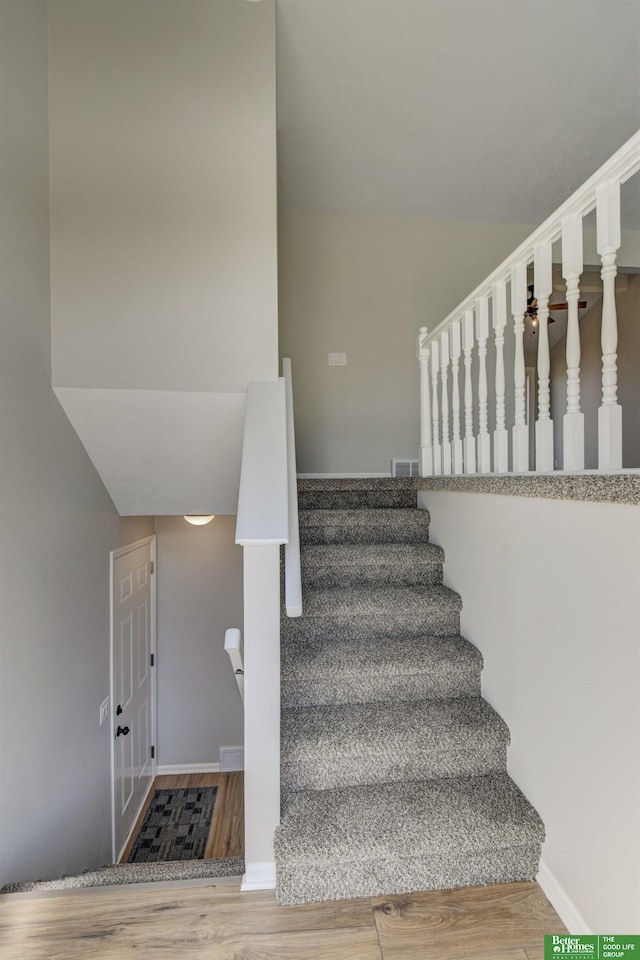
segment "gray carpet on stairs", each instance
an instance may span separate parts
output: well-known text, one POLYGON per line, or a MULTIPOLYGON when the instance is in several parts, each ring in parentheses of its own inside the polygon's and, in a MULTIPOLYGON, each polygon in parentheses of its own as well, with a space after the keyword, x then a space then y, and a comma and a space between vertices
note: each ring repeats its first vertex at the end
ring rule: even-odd
POLYGON ((392 544, 315 544, 304 546, 301 551, 303 587, 370 586, 414 586, 442 582, 443 552, 441 548, 429 543, 411 544, 392 544))
POLYGON ((320 790, 377 783, 496 773, 505 769, 508 729, 496 712, 480 697, 465 699, 427 700, 397 703, 367 703, 303 708, 283 711, 281 742, 281 779, 283 791, 302 790, 320 790))
POLYGON ((505 772, 509 732, 504 722, 480 696, 481 653, 459 634, 461 598, 442 584, 444 551, 428 542, 429 514, 416 508, 415 480, 299 481, 300 524, 304 591, 302 618, 282 618, 282 820, 275 839, 279 902, 287 903, 400 893, 416 890, 531 879, 537 871, 544 828, 537 814, 505 772))
POLYGON ((390 643, 388 635, 349 639, 330 643, 323 639, 300 642, 284 640, 282 646, 282 708, 321 705, 389 701, 394 702, 462 697, 479 697, 482 657, 478 649, 460 636, 445 637, 421 636, 401 638, 395 635, 390 643))

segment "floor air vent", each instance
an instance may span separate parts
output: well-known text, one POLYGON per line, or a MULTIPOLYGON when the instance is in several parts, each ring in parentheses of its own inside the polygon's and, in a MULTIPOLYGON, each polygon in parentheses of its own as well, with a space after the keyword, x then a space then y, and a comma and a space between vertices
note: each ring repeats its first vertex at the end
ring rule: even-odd
POLYGON ((393 477, 401 477, 408 478, 419 477, 419 469, 418 460, 413 460, 406 458, 408 459, 392 459, 391 464, 392 468, 391 473, 393 477))

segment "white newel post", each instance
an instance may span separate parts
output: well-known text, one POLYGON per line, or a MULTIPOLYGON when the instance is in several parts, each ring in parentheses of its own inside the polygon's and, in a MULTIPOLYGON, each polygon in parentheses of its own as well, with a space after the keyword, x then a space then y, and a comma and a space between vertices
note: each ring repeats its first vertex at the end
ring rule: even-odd
POLYGON ((448 372, 449 374, 449 331, 443 331, 440 335, 440 363, 441 385, 441 408, 442 430, 442 475, 450 475, 452 471, 452 463, 449 422, 448 372))
POLYGON ((526 415, 525 387, 526 381, 523 338, 524 330, 524 316, 527 304, 527 269, 526 262, 520 262, 511 267, 511 308, 513 316, 515 339, 514 379, 515 395, 515 422, 512 431, 513 473, 526 472, 529 468, 529 442, 526 415))
POLYGON ((567 378, 567 411, 563 418, 563 470, 568 471, 579 471, 584 469, 585 462, 584 445, 584 415, 581 411, 581 399, 580 374, 581 352, 578 306, 580 294, 579 283, 583 270, 583 233, 582 216, 573 215, 562 222, 562 270, 566 285, 566 296, 568 307, 566 346, 567 378))
POLYGON ((551 472, 554 468, 554 435, 550 404, 550 356, 548 331, 549 301, 552 291, 552 245, 550 241, 542 241, 534 246, 534 295, 537 301, 538 335, 537 367, 538 379, 538 418, 535 425, 535 468, 537 472, 551 472))
POLYGON ((474 321, 473 310, 467 308, 464 312, 463 321, 463 342, 465 375, 464 392, 465 420, 464 445, 464 469, 466 474, 476 474, 476 445, 473 427, 473 397, 472 374, 472 354, 474 343, 474 321))
POLYGON ((508 473, 508 433, 505 420, 505 384, 504 349, 505 331, 507 320, 506 282, 502 280, 497 280, 493 287, 492 298, 493 306, 492 315, 495 339, 496 357, 495 382, 496 404, 496 425, 493 436, 494 469, 496 473, 508 473))
POLYGON ((452 446, 453 474, 463 474, 463 445, 461 437, 459 368, 461 353, 461 333, 459 320, 454 320, 450 328, 452 375, 452 431, 453 435, 452 446))
POLYGON ((620 223, 620 187, 618 182, 606 182, 597 189, 596 196, 597 224, 597 247, 602 263, 601 273, 603 285, 601 340, 602 354, 602 404, 598 411, 598 466, 602 471, 622 468, 622 409, 617 400, 617 351, 618 335, 615 297, 616 259, 621 240, 620 223))
POLYGON ((479 432, 477 440, 477 450, 478 472, 484 474, 491 472, 491 449, 490 436, 488 430, 488 395, 487 372, 487 344, 489 328, 488 314, 488 295, 477 298, 477 328, 479 367, 478 397, 479 401, 479 432))
POLYGON ((417 352, 420 370, 420 477, 433 476, 433 450, 429 372, 430 352, 430 347, 428 339, 428 331, 427 327, 421 327, 419 332, 417 352))
POLYGON ((433 468, 433 475, 440 475, 442 472, 442 453, 440 440, 438 389, 439 359, 439 341, 437 337, 431 343, 431 372, 432 394, 432 403, 431 408, 432 412, 433 468))
POLYGON ((280 784, 279 777, 280 735, 280 546, 276 545, 243 546, 244 581, 244 653, 245 675, 244 735, 245 780, 244 785, 246 870, 242 890, 261 889, 275 886, 273 834, 280 820, 280 784))

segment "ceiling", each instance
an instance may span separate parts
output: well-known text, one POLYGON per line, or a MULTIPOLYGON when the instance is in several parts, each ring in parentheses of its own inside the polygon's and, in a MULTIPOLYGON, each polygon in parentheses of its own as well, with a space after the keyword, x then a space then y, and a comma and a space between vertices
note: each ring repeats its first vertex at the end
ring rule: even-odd
MULTIPOLYGON (((283 209, 320 213, 415 216, 448 220, 471 220, 538 224, 640 127, 640 4, 635 0, 277 0, 279 198, 283 209)), ((626 217, 626 225, 640 227, 640 199, 626 217)))

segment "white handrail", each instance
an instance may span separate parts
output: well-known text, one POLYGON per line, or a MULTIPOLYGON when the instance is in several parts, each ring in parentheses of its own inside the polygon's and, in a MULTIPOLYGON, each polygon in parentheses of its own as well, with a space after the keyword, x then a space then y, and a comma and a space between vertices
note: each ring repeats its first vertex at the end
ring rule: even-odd
POLYGON ((572 216, 584 217, 596 207, 596 194, 599 186, 607 182, 623 183, 640 170, 640 131, 638 131, 531 234, 480 284, 449 314, 428 335, 429 342, 433 340, 467 309, 472 309, 476 300, 482 296, 490 296, 495 282, 509 280, 512 267, 522 262, 527 262, 533 258, 535 244, 547 241, 555 242, 561 237, 563 221, 572 216))
POLYGON ((242 700, 244 701, 244 667, 242 651, 242 638, 241 631, 236 628, 230 628, 225 631, 224 650, 228 653, 242 700))
POLYGON ((289 539, 285 546, 285 605, 287 616, 298 617, 302 615, 302 590, 297 485, 297 477, 291 360, 285 357, 282 362, 286 401, 287 458, 289 539))
POLYGON ((640 169, 640 134, 639 130, 431 331, 422 326, 418 339, 418 358, 420 365, 420 470, 422 476, 458 473, 523 473, 531 470, 530 445, 535 440, 535 472, 544 474, 560 467, 566 472, 579 472, 585 469, 585 421, 580 399, 581 353, 578 310, 581 275, 584 269, 583 244, 583 218, 595 208, 597 252, 601 261, 602 293, 601 345, 602 349, 602 401, 597 413, 598 469, 603 473, 622 469, 622 408, 618 393, 618 326, 616 300, 617 257, 621 244, 620 187, 640 169), (551 397, 549 344, 547 326, 552 285, 552 243, 562 243, 562 274, 566 284, 568 316, 566 342, 567 404, 551 397), (527 413, 527 391, 534 387, 525 366, 525 332, 527 318, 537 339, 537 416, 534 432, 527 413), (460 464, 460 420, 459 369, 461 324, 465 359, 465 441, 460 464), (495 430, 489 435, 487 374, 492 368, 495 375, 495 430), (509 369, 505 369, 505 329, 511 327, 511 353, 509 369), (513 417, 509 431, 505 422, 505 398, 512 402, 513 417), (451 462, 449 437, 451 425, 458 456, 451 462), (476 354, 477 393, 470 375, 476 354), (506 308, 506 285, 510 287, 510 320, 506 308), (529 265, 533 264, 533 288, 528 285, 529 265), (561 428, 561 442, 553 421, 561 428), (449 395, 454 403, 450 417, 449 395), (449 357, 453 360, 450 383, 449 357))
POLYGON ((246 546, 286 543, 289 535, 287 491, 286 414, 284 380, 252 382, 248 385, 235 543, 246 546))

